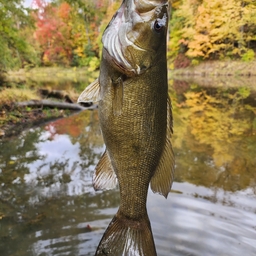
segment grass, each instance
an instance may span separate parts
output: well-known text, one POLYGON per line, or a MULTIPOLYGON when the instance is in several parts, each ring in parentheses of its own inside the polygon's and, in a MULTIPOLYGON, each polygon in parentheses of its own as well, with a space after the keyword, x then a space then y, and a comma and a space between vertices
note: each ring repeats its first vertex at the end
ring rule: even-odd
POLYGON ((27 89, 9 88, 5 88, 7 89, 3 89, 0 93, 1 97, 0 98, 0 109, 4 107, 10 108, 12 104, 16 102, 25 101, 33 99, 36 100, 40 99, 40 98, 36 92, 37 91, 35 91, 31 89, 27 89))
POLYGON ((99 71, 88 71, 88 69, 84 68, 79 68, 75 67, 71 68, 57 67, 37 67, 39 68, 34 68, 29 70, 21 69, 17 71, 9 71, 7 74, 7 78, 9 81, 13 81, 17 82, 22 81, 26 81, 28 80, 38 82, 52 82, 56 81, 60 82, 61 80, 66 81, 76 82, 77 81, 82 81, 86 84, 89 84, 94 81, 97 77, 99 73, 99 71))
MULTIPOLYGON (((38 68, 34 68, 29 70, 22 69, 17 71, 9 71, 4 77, 0 85, 0 137, 12 135, 13 133, 17 133, 25 127, 30 127, 31 125, 55 118, 66 116, 73 112, 69 110, 50 109, 45 107, 43 108, 25 107, 23 108, 17 107, 15 103, 18 102, 33 100, 39 100, 43 97, 38 93, 38 89, 61 90, 65 91, 70 98, 75 102, 82 90, 89 84, 95 80, 99 72, 97 71, 90 72, 85 68, 75 68, 53 67, 42 67, 38 68)), ((48 97, 49 100, 57 100, 48 97)))
POLYGON ((63 110, 47 108, 21 107, 17 107, 16 102, 19 102, 33 100, 40 100, 41 96, 37 93, 36 89, 28 88, 15 88, 3 88, 0 92, 0 137, 6 136, 10 136, 14 134, 18 133, 24 129, 32 126, 36 124, 41 123, 44 121, 51 120, 55 118, 66 116, 72 113, 70 110, 63 110))
POLYGON ((15 107, 15 102, 24 101, 26 101, 32 99, 39 99, 39 97, 36 93, 35 91, 28 89, 8 88, 4 88, 0 93, 0 130, 0 134, 4 133, 1 127, 7 126, 5 125, 15 124, 19 122, 23 119, 23 110, 15 107))

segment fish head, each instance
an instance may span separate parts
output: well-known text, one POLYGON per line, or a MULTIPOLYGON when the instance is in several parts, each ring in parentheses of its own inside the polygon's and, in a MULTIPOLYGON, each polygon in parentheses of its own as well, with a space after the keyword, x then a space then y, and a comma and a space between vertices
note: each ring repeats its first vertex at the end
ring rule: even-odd
POLYGON ((103 58, 107 59, 112 66, 121 72, 129 76, 140 75, 157 63, 157 61, 166 55, 166 40, 169 16, 169 10, 168 1, 164 0, 124 0, 121 6, 118 10, 105 30, 102 38, 103 46, 103 58))

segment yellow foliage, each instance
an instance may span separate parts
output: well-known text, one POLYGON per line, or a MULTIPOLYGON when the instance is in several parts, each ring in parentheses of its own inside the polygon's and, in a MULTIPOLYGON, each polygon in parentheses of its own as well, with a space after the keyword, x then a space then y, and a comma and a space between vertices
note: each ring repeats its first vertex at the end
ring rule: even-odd
POLYGON ((182 0, 172 0, 170 1, 171 3, 172 8, 176 9, 179 8, 182 3, 182 0))
POLYGON ((180 35, 175 32, 171 32, 171 36, 179 38, 177 39, 170 39, 176 46, 183 45, 189 46, 186 54, 190 57, 201 57, 208 58, 212 56, 220 56, 226 53, 238 54, 241 55, 246 49, 246 44, 256 38, 256 5, 253 1, 231 0, 215 0, 211 1, 205 0, 200 1, 184 0, 175 13, 174 17, 177 23, 182 22, 182 27, 180 35))
POLYGON ((51 62, 50 61, 46 53, 45 55, 44 53, 43 57, 43 61, 44 65, 50 65, 51 62))
POLYGON ((96 57, 94 57, 90 60, 89 65, 88 71, 92 72, 93 71, 94 71, 99 68, 100 64, 100 60, 96 57))
POLYGON ((84 51, 84 47, 83 47, 80 45, 78 45, 76 49, 74 51, 76 54, 77 55, 80 57, 81 57, 85 56, 84 51))
MULTIPOLYGON (((180 108, 179 118, 180 116, 183 121, 183 125, 189 128, 195 140, 202 144, 209 145, 213 150, 213 158, 215 162, 215 165, 219 167, 225 164, 232 162, 235 156, 230 152, 230 148, 239 137, 247 132, 251 130, 250 123, 245 117, 249 115, 244 114, 247 110, 244 109, 242 105, 229 104, 231 98, 233 102, 243 99, 242 93, 238 91, 237 93, 228 95, 228 97, 216 95, 216 96, 209 95, 204 91, 197 92, 189 91, 185 94, 186 99, 184 108, 180 108), (238 121, 234 117, 235 113, 241 116, 238 121), (213 138, 210 141, 209 138, 213 138)), ((178 146, 182 141, 182 139, 176 142, 174 146, 178 146)), ((179 120, 176 124, 176 129, 180 129, 179 120)), ((182 137, 180 131, 178 136, 182 137)))

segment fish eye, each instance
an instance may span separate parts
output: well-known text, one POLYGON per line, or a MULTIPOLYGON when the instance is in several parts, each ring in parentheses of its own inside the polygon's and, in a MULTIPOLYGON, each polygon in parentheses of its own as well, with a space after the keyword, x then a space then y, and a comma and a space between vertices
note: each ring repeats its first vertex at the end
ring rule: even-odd
POLYGON ((164 27, 164 25, 160 22, 158 21, 160 20, 156 20, 154 24, 154 30, 159 33, 160 32, 161 32, 164 27))

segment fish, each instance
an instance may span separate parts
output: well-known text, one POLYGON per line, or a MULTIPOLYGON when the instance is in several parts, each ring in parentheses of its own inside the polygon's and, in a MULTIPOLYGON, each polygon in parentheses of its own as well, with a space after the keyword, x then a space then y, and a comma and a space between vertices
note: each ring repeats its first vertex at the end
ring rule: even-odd
POLYGON ((120 207, 104 233, 94 255, 129 256, 141 255, 146 256, 153 256, 157 255, 155 244, 146 206, 149 186, 154 193, 158 193, 167 198, 173 182, 175 161, 172 146, 173 122, 171 102, 168 92, 167 63, 166 53, 169 15, 169 6, 167 0, 123 0, 121 5, 104 31, 102 38, 103 45, 99 77, 84 90, 78 98, 78 102, 98 102, 98 108, 100 127, 106 148, 99 162, 96 166, 93 178, 93 185, 95 190, 112 189, 119 186, 120 198, 120 207))

